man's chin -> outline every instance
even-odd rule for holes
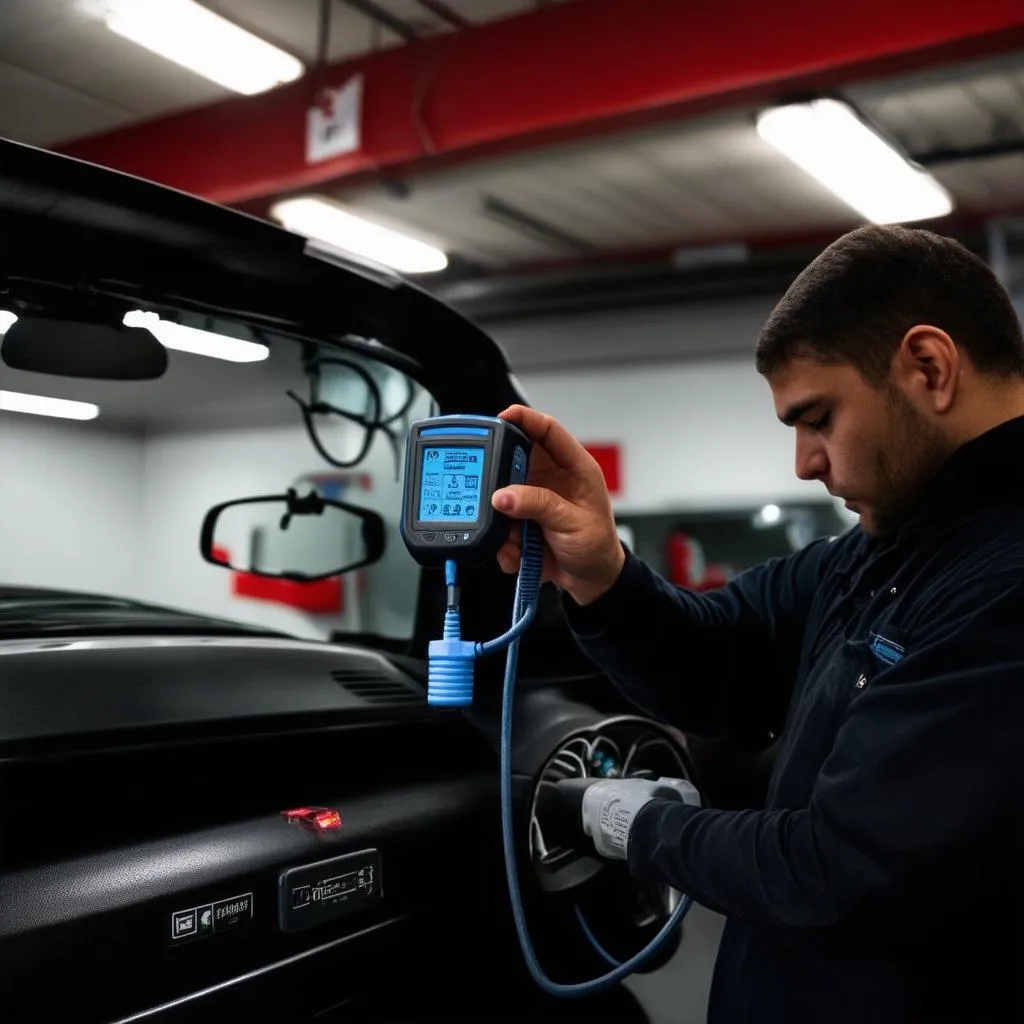
[[[879,505],[868,505],[855,500],[844,500],[843,504],[847,511],[857,516],[861,530],[873,539],[883,539],[892,536],[898,532],[906,517],[906,513],[902,506]]]
[[[844,501],[844,506],[847,511],[858,517],[859,525],[864,532],[873,535],[873,518],[870,511],[865,511],[863,507],[852,501]]]
[[[892,537],[899,531],[900,521],[878,516],[870,510],[858,510],[860,529],[873,540],[882,540]]]

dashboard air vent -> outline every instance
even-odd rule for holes
[[[425,702],[425,695],[419,691],[410,683],[391,675],[382,668],[372,667],[353,667],[333,670],[330,674],[333,679],[351,693],[368,703],[382,705],[412,704]]]

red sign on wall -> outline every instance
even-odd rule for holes
[[[621,493],[621,452],[620,445],[613,443],[588,444],[583,446],[595,459],[603,472],[609,493],[613,495]]]
[[[240,571],[231,571],[231,593],[236,596],[286,605],[312,614],[327,615],[340,615],[344,610],[344,590],[342,577],[333,577],[311,583],[304,583],[267,577]],[[229,550],[222,546],[214,546],[212,552],[214,559],[230,566],[231,558]]]

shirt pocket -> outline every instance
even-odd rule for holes
[[[880,663],[872,649],[870,640],[846,640],[843,645],[843,650],[834,678],[834,707],[840,712],[844,712],[855,697],[869,687],[874,677],[880,670]]]
[[[837,728],[851,701],[866,688],[878,670],[877,661],[866,640],[838,636],[819,662],[814,673],[814,685],[809,689],[803,702],[805,724],[813,724],[816,732],[827,733]]]
[[[909,651],[909,636],[907,631],[890,622],[884,621],[875,622],[859,639],[845,641],[845,651],[847,667],[843,692],[837,695],[841,704],[848,707],[849,701],[878,682],[884,685],[884,673],[900,663]]]

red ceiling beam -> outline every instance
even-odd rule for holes
[[[409,172],[429,164],[608,131],[809,88],[828,89],[862,76],[901,71],[1024,47],[1024,0],[986,0],[941,4],[926,0],[802,0],[768,3],[763,0],[578,0],[510,19],[423,40],[325,68],[266,95],[236,99],[95,136],[61,147],[67,154],[164,183],[224,203],[243,203],[346,178]],[[315,164],[306,163],[305,114],[323,87],[339,87],[357,72],[363,75],[362,141],[359,150]]]

